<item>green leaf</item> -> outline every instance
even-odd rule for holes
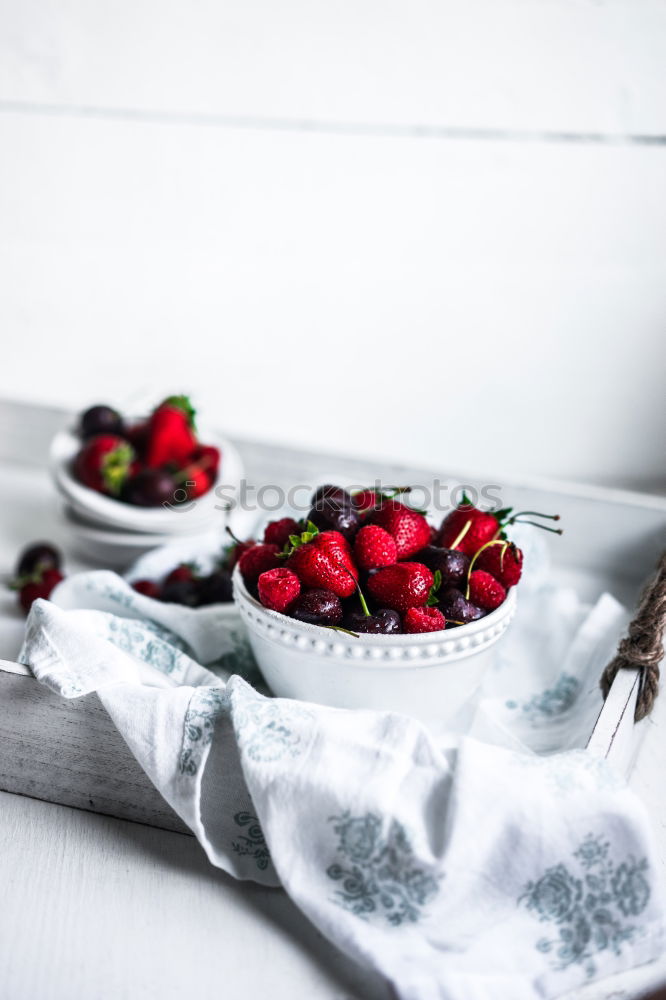
[[[188,423],[192,429],[196,429],[195,419],[196,415],[196,411],[191,402],[190,398],[186,395],[173,395],[165,399],[159,406],[170,406],[182,410],[186,415]]]
[[[438,597],[436,596],[441,586],[442,580],[442,575],[440,570],[436,570],[434,574],[434,580],[428,594],[428,598],[426,603],[428,607],[432,607],[439,603]]]

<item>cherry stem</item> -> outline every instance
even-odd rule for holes
[[[524,516],[535,516],[556,521],[561,519],[559,514],[557,515],[551,515],[533,511],[520,511],[515,514],[510,518],[508,523],[510,523],[516,518]]]
[[[503,553],[508,547],[510,542],[500,539],[493,539],[481,546],[471,559],[467,575],[467,581],[465,599],[469,601],[470,591],[470,580],[473,567],[481,553],[488,548],[498,544],[503,546]]]
[[[355,638],[359,638],[359,634],[347,629],[340,626],[332,625],[328,625],[323,627],[346,634]]]
[[[466,523],[454,542],[450,547],[451,550],[455,550],[470,529],[472,524],[472,519],[470,518]]]
[[[357,579],[354,577],[353,573],[338,560],[333,558],[333,561],[351,577],[357,590],[363,613],[365,617],[371,617],[371,614]]]
[[[559,528],[554,528],[528,520],[517,520],[513,517],[507,524],[524,524],[536,527],[559,535],[563,535],[563,529]]]
[[[238,539],[232,531],[228,525],[226,527],[225,525],[225,530],[236,544],[242,544],[241,540]]]

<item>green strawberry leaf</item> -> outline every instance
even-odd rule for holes
[[[442,575],[440,570],[436,570],[434,574],[434,581],[429,591],[426,606],[432,607],[439,603],[438,597],[436,596],[441,586],[442,580]]]
[[[196,411],[191,402],[190,398],[185,395],[173,395],[165,399],[159,406],[169,406],[183,411],[187,418],[189,426],[194,430],[196,429],[195,416],[196,418]]]
[[[289,540],[286,544],[282,555],[290,556],[296,549],[312,541],[319,533],[319,529],[311,521],[307,521],[306,530],[299,535],[295,534],[289,535]]]
[[[124,444],[117,447],[103,456],[101,464],[101,477],[111,496],[118,496],[125,482],[129,475],[130,467],[135,458],[135,452],[130,444]]]

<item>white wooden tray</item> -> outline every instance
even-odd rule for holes
[[[190,832],[153,787],[122,740],[95,694],[69,701],[54,695],[36,681],[24,665],[0,659],[0,789],[184,833]],[[485,482],[502,483],[503,499],[521,509],[558,510],[566,526],[566,533],[554,548],[556,577],[575,586],[582,597],[592,599],[606,588],[631,607],[653,568],[666,539],[666,499],[605,489],[531,480],[506,482],[491,476]],[[50,438],[70,417],[63,411],[0,401],[0,465],[5,471],[4,482],[12,484],[3,501],[3,511],[11,514],[0,526],[0,556],[7,567],[11,566],[19,545],[41,534],[59,541],[54,497],[44,471]],[[428,483],[442,471],[325,456],[239,440],[249,482],[285,485],[340,479],[371,483],[376,477],[387,483]],[[588,748],[629,772],[647,723],[633,724],[639,681],[637,671],[621,671],[589,737]],[[447,480],[481,486],[480,479],[448,473]],[[27,505],[29,522],[21,518]]]

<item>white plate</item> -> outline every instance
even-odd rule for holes
[[[223,529],[226,518],[223,502],[215,495],[215,488],[221,485],[237,487],[243,475],[243,464],[237,449],[229,440],[204,428],[200,439],[221,449],[222,456],[219,473],[212,489],[203,496],[175,511],[162,508],[145,508],[131,505],[99,493],[78,482],[71,473],[71,464],[81,445],[80,438],[71,431],[60,431],[53,440],[50,451],[50,470],[56,486],[74,512],[88,523],[104,529],[119,529],[128,532],[148,533],[168,536],[200,534],[217,527]]]

